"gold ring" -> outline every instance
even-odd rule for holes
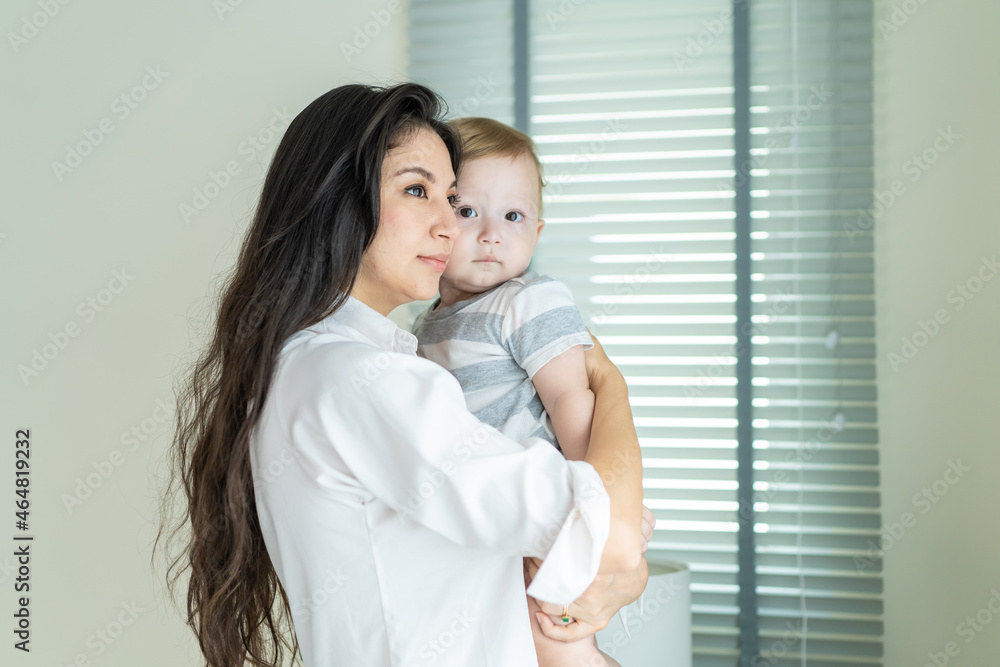
[[[563,622],[568,624],[574,620],[569,616],[568,609],[569,605],[568,604],[563,607],[561,615]]]

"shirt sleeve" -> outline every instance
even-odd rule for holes
[[[415,521],[462,546],[545,559],[528,592],[539,599],[562,605],[577,599],[595,578],[610,528],[610,499],[596,470],[588,462],[567,460],[546,441],[533,437],[520,444],[476,419],[468,410],[459,382],[443,368],[423,358],[349,343],[323,346],[331,351],[312,353],[316,358],[303,360],[292,418],[311,433],[307,438],[327,454],[330,466],[342,463],[363,487],[398,513],[400,521]]]
[[[576,345],[583,345],[585,350],[594,346],[568,287],[562,282],[544,276],[527,284],[513,295],[504,313],[501,335],[504,346],[514,359],[531,377],[549,361]]]

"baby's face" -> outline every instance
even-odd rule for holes
[[[483,157],[463,164],[458,179],[459,201],[456,210],[461,230],[453,246],[452,253],[441,279],[442,297],[447,291],[464,299],[489,289],[523,273],[531,258],[544,222],[538,218],[540,192],[536,167],[530,155],[523,154],[513,159],[506,157]]]

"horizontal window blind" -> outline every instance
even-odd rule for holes
[[[717,0],[691,3],[632,0],[623,2],[586,2],[568,14],[562,2],[532,2],[531,131],[541,153],[548,183],[544,204],[545,225],[533,266],[568,283],[587,323],[628,380],[634,417],[644,456],[644,502],[658,517],[651,550],[690,565],[694,664],[734,666],[738,655],[736,420],[734,271],[732,21],[728,2]]]
[[[411,0],[408,11],[410,44],[409,53],[409,79],[427,85],[443,96],[449,105],[449,117],[486,116],[513,126],[514,121],[513,62],[513,0]]]
[[[873,251],[871,231],[858,230],[858,212],[870,208],[873,188],[872,121],[873,7],[866,0],[786,0],[752,3],[751,28],[753,253],[755,494],[758,613],[761,657],[776,665],[881,665],[882,606],[881,566],[877,556],[880,528],[876,408]]]
[[[587,322],[626,376],[644,457],[644,498],[658,518],[652,550],[691,566],[694,664],[700,667],[738,665],[735,252],[732,9],[729,1],[530,0],[530,131],[538,146],[548,182],[543,206],[546,223],[532,267],[567,282]],[[783,0],[751,6],[754,395],[757,590],[761,664],[880,664],[880,566],[868,540],[878,541],[878,485],[875,419],[873,273],[870,235],[845,233],[845,225],[871,203],[871,3]],[[513,2],[412,1],[411,6],[411,77],[445,94],[454,115],[483,115],[513,124]],[[473,104],[477,80],[490,75],[506,83],[487,99]]]

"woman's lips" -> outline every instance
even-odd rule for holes
[[[449,255],[443,255],[421,256],[417,257],[426,263],[438,272],[442,272],[446,269],[448,256]]]

